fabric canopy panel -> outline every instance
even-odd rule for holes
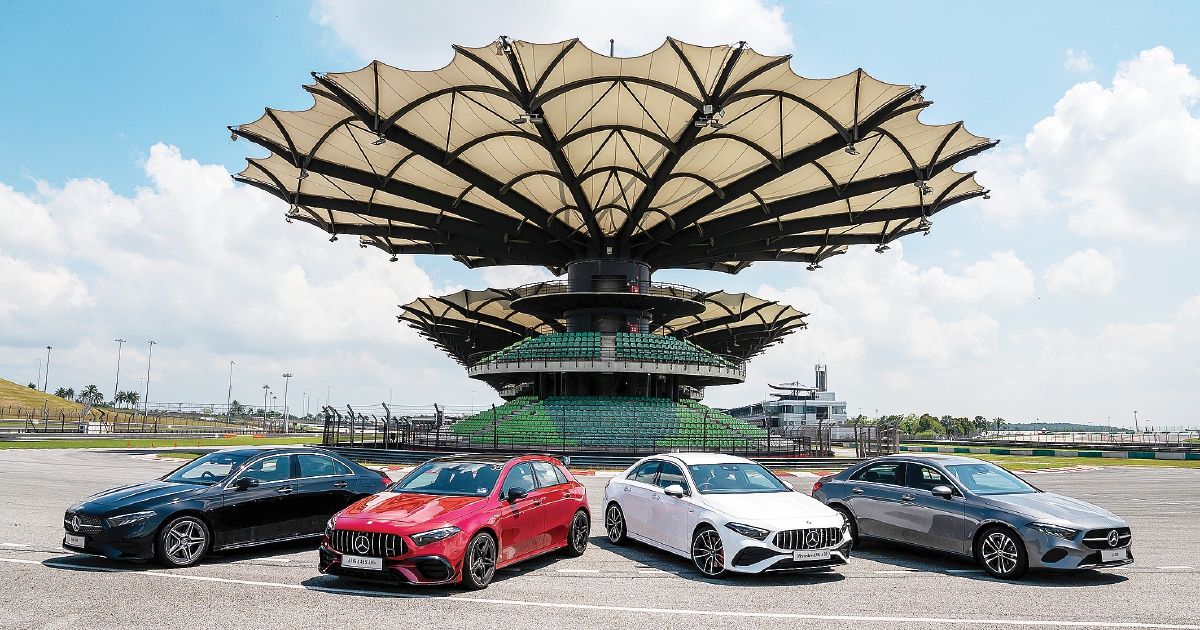
[[[452,63],[436,71],[404,71],[376,61],[358,71],[314,75],[312,109],[295,112],[270,110],[256,122],[231,128],[232,133],[267,148],[271,155],[252,159],[236,179],[269,191],[290,203],[289,218],[318,226],[334,236],[347,233],[389,253],[445,254],[469,266],[540,264],[560,274],[571,261],[608,256],[642,261],[654,268],[705,268],[735,273],[757,260],[801,261],[814,265],[852,244],[885,245],[897,237],[929,229],[929,217],[950,205],[985,193],[969,173],[954,172],[953,165],[996,144],[967,132],[962,124],[930,125],[919,122],[923,88],[883,83],[858,70],[834,79],[806,79],[790,71],[789,57],[765,57],[744,46],[697,47],[670,39],[656,51],[636,58],[606,57],[573,40],[549,45],[501,39],[487,48],[456,47]]]
[[[512,290],[488,289],[484,291],[465,290],[447,296],[422,298],[403,306],[399,321],[410,325],[461,364],[468,366],[527,337],[566,331],[562,319],[544,319],[511,310],[509,303],[518,296]],[[789,306],[748,295],[718,292],[701,295],[707,307],[701,314],[678,318],[654,328],[651,333],[682,337],[715,354],[746,359],[756,355],[788,334],[806,326],[803,319],[806,315]]]

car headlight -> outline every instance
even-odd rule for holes
[[[107,520],[110,527],[118,527],[134,523],[157,516],[157,513],[153,511],[140,511],[116,516],[108,518]]]
[[[410,536],[415,546],[423,546],[446,539],[460,532],[460,528],[453,526],[448,526],[416,534]]]
[[[326,525],[326,530],[327,532],[331,531],[335,528],[337,516],[331,516]]]
[[[1036,531],[1040,532],[1049,536],[1061,538],[1067,540],[1073,540],[1080,530],[1050,524],[1040,523],[1031,523],[1028,527]]]
[[[769,530],[738,523],[732,522],[725,524],[725,527],[742,535],[751,538],[762,541],[770,534]]]

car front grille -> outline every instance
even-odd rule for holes
[[[64,527],[68,532],[83,533],[95,533],[102,531],[102,521],[98,516],[79,514],[71,512],[66,512],[64,518]],[[75,527],[75,519],[78,519],[78,528]]]
[[[1091,530],[1086,533],[1083,538],[1083,544],[1089,548],[1096,549],[1101,549],[1118,548],[1128,546],[1131,541],[1131,532],[1130,528],[1125,527],[1123,528],[1114,528]],[[1118,537],[1118,541],[1116,545],[1110,544],[1109,538],[1114,530]]]
[[[330,535],[330,546],[336,551],[347,554],[378,557],[398,557],[407,554],[407,545],[401,536],[394,534],[367,532],[361,532],[346,530],[333,530]]]
[[[774,543],[777,548],[792,550],[830,548],[836,546],[841,540],[841,529],[834,527],[829,528],[817,528],[780,531],[774,536]]]

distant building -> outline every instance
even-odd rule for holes
[[[794,382],[768,386],[773,390],[770,394],[774,399],[726,410],[732,416],[764,427],[785,429],[813,425],[843,424],[847,421],[846,402],[838,400],[834,392],[827,391],[827,370],[825,365],[815,365],[815,385],[811,387]]]

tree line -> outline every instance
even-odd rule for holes
[[[887,427],[897,426],[901,434],[913,436],[967,436],[993,430],[1000,431],[1007,423],[1003,418],[997,417],[990,420],[980,415],[971,418],[946,415],[939,417],[927,414],[890,415],[872,419],[860,416],[855,420],[861,424],[876,424]]]

